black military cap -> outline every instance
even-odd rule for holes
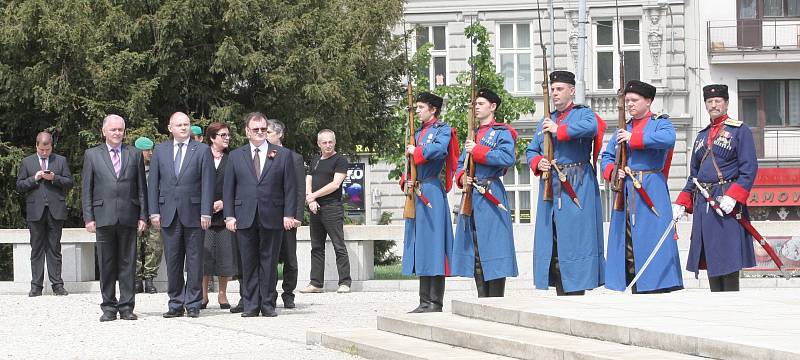
[[[492,90],[485,88],[481,88],[477,93],[477,97],[482,97],[489,101],[489,102],[497,104],[496,105],[498,109],[500,107],[501,101],[500,97],[494,92]]]
[[[555,82],[559,82],[574,85],[576,84],[575,80],[575,76],[572,72],[566,71],[554,71],[550,73],[549,78],[551,83]]]
[[[416,101],[425,103],[441,111],[441,109],[443,102],[443,98],[429,92],[422,92],[417,96]]]
[[[635,80],[631,80],[626,83],[624,94],[631,93],[635,93],[652,100],[656,94],[656,88],[649,84],[641,81]]]
[[[715,97],[721,97],[727,101],[729,98],[728,89],[728,85],[718,84],[712,84],[704,87],[703,90],[703,96],[704,100]]]

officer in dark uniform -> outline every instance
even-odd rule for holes
[[[715,84],[703,87],[705,105],[711,119],[711,124],[699,132],[694,143],[689,180],[673,206],[673,217],[679,219],[685,212],[694,213],[690,248],[686,269],[697,274],[702,269],[707,270],[711,291],[739,291],[739,270],[756,265],[752,237],[730,213],[736,210],[743,216],[749,217],[746,202],[754,182],[758,166],[753,136],[749,127],[742,122],[728,117],[727,113],[729,102],[728,89],[726,85]],[[719,204],[725,216],[721,218],[707,203],[700,193],[693,179],[697,180]]]

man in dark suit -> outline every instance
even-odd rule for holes
[[[170,118],[168,129],[174,138],[161,143],[155,147],[151,160],[148,182],[148,200],[151,224],[161,228],[167,268],[169,304],[167,312],[162,315],[166,318],[181,317],[186,312],[189,317],[199,317],[202,296],[201,291],[204,230],[208,228],[211,222],[213,196],[215,183],[213,158],[207,145],[190,139],[190,118],[184,113],[176,112]],[[185,262],[186,268],[186,281],[183,276]]]
[[[147,217],[146,206],[146,183],[143,157],[140,150],[123,144],[125,125],[124,119],[118,115],[111,114],[104,118],[102,128],[106,142],[85,151],[82,175],[82,200],[83,216],[86,230],[96,234],[102,298],[101,309],[104,313],[100,318],[101,322],[116,320],[118,311],[122,320],[136,320],[137,316],[133,312],[135,300],[136,250],[136,236],[145,230]],[[119,281],[120,295],[119,302],[116,297],[116,281]]]
[[[26,198],[26,218],[30,232],[32,276],[30,298],[42,295],[45,259],[47,264],[48,276],[55,295],[67,295],[61,275],[62,257],[60,244],[63,224],[67,217],[66,193],[73,185],[74,181],[65,157],[52,153],[52,136],[47,132],[40,132],[36,138],[36,153],[24,158],[21,162],[16,184],[17,191],[24,194]]]
[[[283,292],[281,296],[285,308],[295,308],[294,297],[295,299],[294,291],[297,285],[298,269],[296,250],[297,246],[297,229],[301,224],[303,218],[304,206],[299,205],[304,203],[305,196],[304,192],[305,186],[304,176],[305,172],[303,157],[299,154],[289,149],[292,156],[293,167],[295,174],[297,187],[296,192],[297,209],[294,218],[295,220],[292,228],[283,233],[280,251],[279,262],[283,262],[283,279],[282,286]],[[275,145],[282,146],[282,139],[284,134],[285,126],[281,121],[274,119],[269,119],[267,122],[268,129],[266,135],[267,141]]]
[[[223,202],[228,205],[223,209],[226,220],[226,226],[231,232],[236,232],[242,261],[244,310],[242,317],[253,317],[261,314],[268,317],[278,316],[275,311],[277,271],[277,265],[283,230],[294,228],[297,203],[296,197],[297,185],[291,154],[287,149],[266,142],[267,122],[265,115],[256,112],[247,115],[245,122],[246,132],[249,143],[231,152],[228,167],[225,174],[223,197]]]

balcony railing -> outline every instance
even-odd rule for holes
[[[708,55],[724,55],[734,53],[743,53],[754,52],[762,53],[766,51],[774,53],[787,52],[800,52],[800,19],[744,19],[740,20],[708,21],[707,25],[708,45]]]

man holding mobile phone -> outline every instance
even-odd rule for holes
[[[60,243],[63,224],[67,216],[66,193],[73,185],[74,181],[65,157],[52,153],[53,142],[51,134],[47,132],[40,132],[36,138],[36,153],[24,158],[21,162],[16,184],[17,191],[26,196],[26,218],[30,232],[32,281],[29,296],[34,297],[42,295],[44,270],[46,260],[49,279],[54,295],[68,295],[61,274],[62,256]]]

